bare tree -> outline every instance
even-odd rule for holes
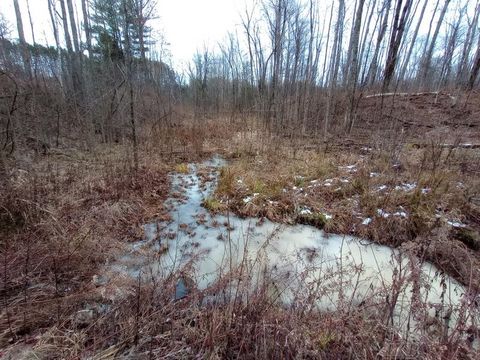
[[[79,53],[75,52],[73,47],[69,29],[69,23],[65,4],[65,0],[60,0],[61,14],[63,25],[64,34],[66,47],[67,47],[68,59],[68,65],[71,82],[71,84],[73,91],[73,97],[77,103],[82,99],[81,79],[80,70],[80,65],[78,59]],[[76,26],[72,25],[71,29],[75,29],[74,43],[78,42],[78,36],[76,30]],[[66,2],[71,4],[71,0],[66,0]],[[74,47],[79,47],[78,43]],[[73,12],[70,12],[72,16],[73,16]],[[71,10],[73,11],[73,6]]]
[[[397,62],[398,58],[398,52],[404,33],[405,27],[412,5],[412,0],[406,0],[402,9],[402,0],[397,0],[396,8],[395,12],[393,25],[387,57],[384,73],[383,86],[384,93],[388,88],[393,77]]]
[[[324,128],[323,135],[325,142],[327,138],[328,128],[330,120],[331,113],[331,109],[334,104],[334,95],[337,82],[341,56],[342,43],[344,19],[345,15],[345,0],[339,0],[337,21],[336,22],[334,39],[330,61],[329,89],[328,91],[326,108],[325,113]]]
[[[463,46],[460,60],[459,60],[457,68],[456,83],[459,84],[465,84],[468,71],[469,60],[477,30],[477,26],[479,18],[480,12],[480,1],[477,0],[474,15],[472,19],[468,19],[468,12],[466,12],[467,18],[467,26],[468,28],[465,37],[464,45]]]
[[[90,58],[92,58],[93,54],[92,49],[92,42],[91,31],[89,15],[89,8],[87,2],[87,0],[81,0],[83,19],[84,23],[83,24],[85,34],[86,44],[87,50]]]
[[[399,74],[399,81],[400,81],[404,80],[406,71],[417,39],[419,30],[421,25],[424,20],[424,16],[427,5],[429,1],[430,0],[424,0],[423,6],[415,29],[411,39],[410,41],[410,45],[408,49],[407,54],[405,55],[403,64]]]
[[[129,98],[129,109],[130,121],[132,136],[134,167],[136,172],[139,166],[138,153],[138,144],[136,124],[135,117],[134,96],[133,81],[133,56],[130,35],[130,28],[132,25],[132,13],[128,10],[130,10],[127,5],[127,0],[123,0],[124,22],[124,34],[126,55],[127,71],[128,86]]]
[[[64,80],[67,74],[61,48],[59,35],[57,18],[57,14],[55,6],[55,0],[48,0],[48,7],[54,38],[57,51],[58,58],[60,62],[61,73],[59,74],[58,78],[61,88],[63,89]]]
[[[371,86],[376,80],[378,69],[378,59],[380,52],[382,43],[386,33],[388,24],[389,15],[391,4],[391,0],[384,1],[382,11],[381,9],[382,22],[377,38],[374,53],[368,73],[367,77],[367,81]]]
[[[362,19],[363,9],[366,0],[359,0],[357,7],[356,15],[352,35],[350,42],[349,48],[351,49],[351,62],[349,70],[348,84],[349,90],[349,108],[347,116],[348,116],[348,130],[350,133],[354,125],[355,117],[355,94],[357,85],[358,73],[358,56],[360,33]]]
[[[16,18],[18,35],[20,44],[22,51],[22,57],[25,71],[30,78],[32,78],[31,59],[27,44],[25,38],[21,11],[19,5],[18,0],[13,0]]]
[[[37,58],[35,53],[36,49],[36,42],[34,29],[32,17],[30,9],[30,4],[29,0],[26,1],[27,6],[27,10],[30,26],[32,38],[33,46],[33,73],[35,81],[37,81]]]
[[[457,47],[458,36],[460,27],[461,20],[465,14],[461,10],[458,15],[457,20],[453,24],[449,25],[449,31],[447,34],[445,41],[445,48],[440,75],[437,80],[438,82],[438,89],[441,86],[445,86],[449,83],[451,76],[453,59],[455,51]]]
[[[79,35],[77,29],[76,21],[75,17],[75,13],[73,5],[72,0],[66,0],[67,4],[69,20],[70,24],[73,43],[75,53],[79,54],[80,52],[80,46]]]
[[[480,37],[479,35],[478,40],[477,48],[473,62],[473,65],[471,70],[467,87],[468,90],[472,90],[474,86],[480,70]]]
[[[429,74],[433,53],[436,45],[437,38],[439,34],[447,9],[451,0],[445,0],[444,5],[441,11],[440,16],[437,22],[433,36],[431,40],[424,58],[423,68],[421,82],[422,85],[425,85],[425,83]]]

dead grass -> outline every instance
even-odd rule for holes
[[[180,301],[171,300],[179,274],[138,285],[134,280],[118,279],[101,293],[91,281],[101,264],[120,253],[126,242],[142,238],[140,225],[153,218],[167,219],[162,204],[169,190],[167,171],[188,172],[187,162],[220,150],[231,160],[223,170],[215,197],[205,199],[204,205],[209,211],[220,212],[228,209],[242,216],[256,216],[289,223],[300,221],[337,233],[354,234],[385,244],[407,248],[421,258],[429,260],[473,289],[478,289],[479,254],[476,248],[480,215],[476,201],[480,184],[477,174],[471,170],[479,155],[472,150],[461,150],[447,153],[435,148],[400,147],[392,154],[380,146],[367,150],[355,148],[337,148],[325,152],[301,142],[289,144],[255,130],[236,133],[238,129],[225,121],[208,120],[201,129],[189,122],[175,127],[154,129],[152,138],[144,134],[143,162],[138,173],[131,172],[129,149],[120,146],[99,149],[92,153],[74,152],[50,156],[26,167],[10,164],[11,172],[2,187],[0,219],[2,259],[3,305],[0,317],[0,348],[11,348],[1,353],[20,358],[74,358],[89,357],[100,359],[119,357],[148,358],[379,358],[474,358],[476,352],[462,340],[468,334],[478,334],[478,329],[458,329],[446,334],[440,323],[420,332],[421,338],[400,338],[386,320],[389,301],[343,304],[334,312],[314,311],[315,294],[309,286],[297,294],[299,300],[288,307],[277,301],[272,281],[257,285],[252,292],[233,299],[224,297],[232,285],[252,281],[245,268],[233,269],[205,292],[196,291]],[[78,318],[78,310],[92,309],[92,317],[83,324]],[[468,227],[459,232],[448,225],[446,220],[464,223]],[[203,302],[207,297],[219,298],[224,301]],[[414,184],[414,189],[406,189],[405,184]],[[160,150],[154,147],[165,139]],[[308,208],[311,214],[298,214]],[[386,218],[378,210],[390,214]]]
[[[123,162],[123,149],[119,148],[116,153],[110,150],[105,152],[101,149],[93,155],[77,153],[78,158],[63,157],[42,159],[27,170],[12,169],[15,173],[7,181],[8,192],[2,194],[1,220],[6,225],[1,227],[2,262],[4,290],[4,306],[0,320],[0,343],[4,346],[9,342],[32,338],[38,330],[55,324],[77,308],[91,296],[85,285],[89,284],[98,267],[121,249],[124,243],[141,237],[139,225],[163,212],[162,199],[167,195],[168,185],[165,164],[150,161],[149,167],[141,167],[137,173],[130,172]]]
[[[274,221],[307,223],[335,233],[353,234],[371,239],[382,244],[391,245],[396,247],[408,242],[422,243],[428,238],[430,258],[436,259],[435,252],[446,253],[441,248],[446,244],[438,239],[436,228],[441,228],[455,246],[460,246],[455,230],[450,224],[457,223],[467,227],[475,237],[480,229],[480,224],[467,213],[474,206],[470,201],[478,189],[478,178],[474,173],[462,171],[462,163],[467,155],[474,162],[479,160],[478,150],[446,150],[434,144],[427,148],[420,149],[404,146],[393,158],[383,150],[377,151],[372,148],[366,152],[338,151],[331,153],[319,153],[315,151],[294,151],[288,146],[275,146],[275,152],[258,153],[249,151],[245,153],[235,150],[235,155],[226,169],[222,170],[219,186],[214,196],[225,204],[227,199],[231,210],[242,216],[266,217]],[[454,269],[443,261],[434,261],[441,268],[466,284],[472,276],[465,270]],[[460,236],[462,243],[466,244],[475,264],[480,264],[480,258],[472,241]],[[298,216],[298,209],[308,209],[308,213]],[[325,215],[333,217],[327,221]]]

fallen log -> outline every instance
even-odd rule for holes
[[[466,149],[478,149],[480,148],[480,144],[462,143],[464,144],[436,144],[433,146],[442,147],[440,148],[455,149],[459,148]],[[425,148],[430,147],[433,145],[430,143],[414,143],[410,145],[415,148]]]
[[[383,97],[388,97],[397,96],[401,97],[414,96],[428,96],[432,95],[434,96],[443,95],[441,94],[448,96],[452,101],[456,101],[456,97],[452,96],[451,94],[445,93],[445,94],[438,92],[428,92],[408,93],[399,93],[392,92],[388,93],[379,93],[365,96],[364,98],[366,99],[370,98]]]

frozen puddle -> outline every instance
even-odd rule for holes
[[[129,253],[113,265],[114,270],[133,277],[167,276],[186,272],[192,280],[189,286],[180,278],[176,299],[185,296],[191,287],[206,289],[222,275],[241,266],[250,273],[250,286],[257,284],[267,284],[284,304],[301,304],[313,295],[320,309],[333,310],[341,306],[355,306],[384,304],[396,299],[391,315],[393,320],[400,326],[412,321],[410,310],[412,301],[419,305],[419,314],[440,318],[442,323],[451,318],[458,318],[457,309],[461,307],[465,291],[464,287],[449,277],[440,275],[435,267],[429,263],[422,264],[399,251],[354,237],[329,234],[310,226],[302,225],[284,225],[252,218],[241,218],[231,215],[212,215],[201,205],[203,200],[212,193],[216,185],[218,169],[225,164],[221,158],[214,158],[200,165],[190,165],[190,174],[172,174],[172,197],[167,201],[172,219],[169,223],[152,223],[145,225],[145,239],[132,245]]]

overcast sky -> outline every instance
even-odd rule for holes
[[[253,0],[157,0],[157,10],[158,18],[152,24],[155,31],[162,33],[167,43],[172,56],[172,60],[175,65],[180,66],[191,59],[196,50],[201,49],[205,46],[212,48],[225,37],[227,31],[234,31],[240,20],[239,14],[248,2],[252,4]],[[53,45],[54,41],[48,9],[47,0],[29,0],[36,41],[45,44]],[[12,37],[17,38],[13,0],[0,0],[0,11],[11,24]],[[27,0],[18,0],[23,13],[24,30],[28,42],[32,41],[27,9]],[[78,14],[81,15],[81,9],[78,7]]]
[[[225,39],[228,31],[233,32],[240,28],[241,15],[246,7],[251,8],[257,0],[157,0],[157,17],[151,24],[155,32],[163,36],[171,55],[171,62],[177,70],[185,70],[187,62],[191,60],[195,52],[206,47],[211,50],[215,48],[217,44]],[[36,41],[45,44],[54,45],[54,41],[48,9],[48,0],[29,0]],[[0,0],[0,11],[11,24],[13,38],[17,38],[13,0]],[[27,0],[18,0],[23,14],[24,29],[28,42],[32,40],[27,8]],[[428,7],[419,34],[426,34],[435,2],[432,0]],[[319,10],[323,18],[330,12],[326,9],[332,2],[323,0],[318,0]],[[467,0],[453,0],[448,12],[454,16],[459,6],[463,6]],[[346,0],[348,18],[352,14],[354,1]],[[79,0],[73,0],[78,8],[78,18],[83,19]],[[475,1],[471,0],[469,13],[472,14]],[[450,20],[447,14],[446,23]],[[347,25],[350,19],[346,19]],[[345,29],[348,35],[349,30]]]

